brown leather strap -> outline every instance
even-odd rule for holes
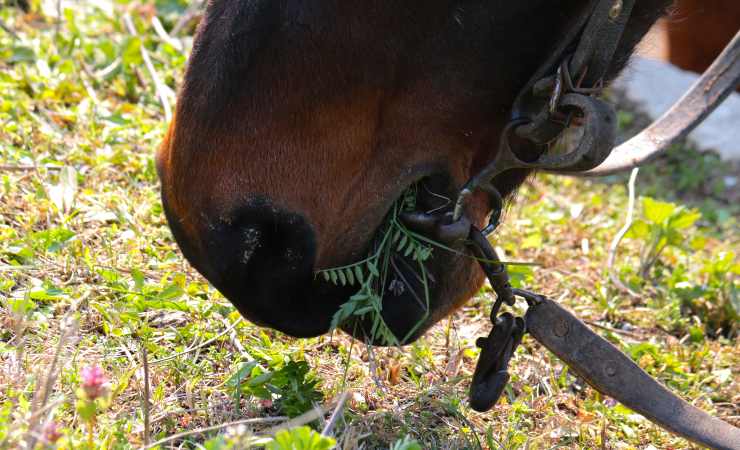
[[[573,92],[594,91],[601,87],[602,81],[613,61],[613,56],[622,38],[623,33],[632,11],[635,0],[593,0],[576,17],[569,26],[548,58],[535,72],[519,93],[512,107],[512,120],[527,119],[529,123],[519,126],[516,131],[519,136],[528,140],[536,147],[541,147],[559,137],[569,124],[560,120],[554,120],[553,115],[558,106],[559,92],[563,86],[559,86],[566,71],[569,82],[577,79],[576,86],[568,86],[562,93],[568,93],[570,88]],[[530,150],[530,157],[535,154]],[[613,146],[613,141],[608,144]]]
[[[594,86],[601,82],[613,62],[613,58],[633,9],[636,0],[601,0],[596,6],[591,19],[587,25],[579,41],[578,46],[570,62],[570,71],[576,78],[582,73],[584,77],[582,81],[585,86]]]
[[[716,449],[740,450],[740,429],[710,415],[684,401],[646,373],[628,357],[607,341],[599,336],[564,308],[549,299],[543,299],[530,307],[526,315],[527,331],[598,391],[610,396],[664,428],[696,443]]]
[[[557,40],[555,49],[519,92],[512,106],[511,119],[501,134],[499,147],[493,159],[461,189],[456,200],[452,220],[457,221],[461,218],[466,201],[475,190],[496,191],[492,181],[495,176],[509,169],[522,168],[568,172],[589,170],[604,161],[614,144],[616,133],[616,122],[613,107],[591,96],[600,90],[603,77],[610,65],[631,13],[635,0],[591,0],[586,8],[577,14],[561,39]],[[575,149],[564,154],[554,155],[545,154],[549,146],[569,125],[574,114],[579,114],[587,123],[580,143]],[[516,149],[509,144],[510,132],[522,138]],[[500,194],[490,191],[493,205],[500,205]],[[494,229],[497,221],[493,219],[485,229],[486,234]],[[594,84],[582,86],[582,80],[589,80]],[[569,51],[575,45],[574,54]]]

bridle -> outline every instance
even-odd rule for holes
[[[501,133],[498,150],[491,162],[464,184],[458,195],[452,211],[437,220],[436,235],[443,241],[465,240],[479,262],[497,297],[490,315],[493,327],[488,337],[479,338],[476,343],[481,351],[470,389],[471,408],[486,412],[497,402],[509,380],[508,364],[525,333],[529,333],[566,363],[600,392],[611,396],[665,428],[696,442],[714,448],[740,449],[740,430],[686,403],[644,372],[629,358],[556,303],[540,295],[511,287],[506,269],[486,237],[498,227],[504,202],[494,183],[495,177],[511,169],[530,169],[573,174],[599,175],[599,165],[606,164],[606,173],[637,166],[687,134],[740,83],[740,32],[699,81],[671,111],[631,141],[614,151],[619,155],[631,151],[629,145],[648,142],[649,150],[620,162],[610,161],[616,137],[616,115],[612,107],[595,96],[600,93],[636,0],[591,0],[587,8],[577,16],[551,54],[519,92],[512,106],[510,120]],[[478,189],[488,194],[492,210],[488,225],[479,231],[465,215],[465,204]],[[577,119],[580,124],[581,137],[574,148],[557,154],[555,143]],[[514,305],[517,297],[525,298],[529,307],[524,317],[515,317],[509,312],[498,315],[502,304]],[[428,224],[430,217],[420,213],[401,217],[411,227]],[[538,155],[533,162],[521,155]]]
[[[503,130],[495,158],[482,170],[468,181],[460,191],[455,206],[452,220],[456,221],[462,216],[465,203],[478,188],[489,194],[494,212],[484,233],[488,234],[494,230],[500,217],[502,201],[501,196],[493,185],[493,178],[510,169],[530,169],[563,172],[576,172],[591,169],[604,161],[613,147],[616,136],[616,116],[612,106],[594,96],[600,92],[604,83],[603,79],[609,68],[636,0],[591,0],[587,8],[579,14],[549,57],[538,69],[517,95],[512,107],[510,120]],[[548,149],[569,127],[575,116],[580,116],[583,123],[581,140],[573,149],[564,154],[553,155]],[[514,150],[511,141],[512,136],[524,142],[518,152]],[[529,162],[519,155],[539,155],[536,160]]]
[[[584,171],[593,168],[606,159],[616,139],[616,120],[613,108],[595,96],[602,90],[603,82],[630,16],[635,0],[593,0],[576,18],[547,60],[538,68],[516,97],[512,107],[510,120],[501,133],[498,150],[493,160],[465,184],[458,195],[450,222],[456,223],[463,217],[465,203],[477,189],[488,193],[492,212],[487,226],[481,231],[471,225],[468,238],[472,251],[476,253],[497,297],[492,309],[491,318],[494,326],[489,336],[476,342],[482,350],[470,390],[471,406],[478,411],[488,411],[499,398],[509,378],[507,371],[508,362],[527,329],[525,319],[506,313],[498,315],[502,302],[513,306],[516,293],[526,298],[531,306],[541,301],[537,296],[512,289],[504,266],[486,238],[499,224],[504,201],[493,183],[496,176],[510,169],[533,169],[566,172]],[[563,154],[553,155],[549,148],[568,128],[576,116],[583,122],[582,135],[575,148]],[[534,161],[524,161],[523,155],[538,155]],[[512,137],[519,142],[519,153],[513,149]]]

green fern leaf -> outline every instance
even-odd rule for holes
[[[416,192],[413,187],[407,191],[404,196],[394,207],[382,232],[382,239],[366,258],[351,264],[324,270],[317,272],[326,281],[338,286],[358,286],[357,292],[335,312],[332,318],[331,325],[332,329],[342,326],[353,318],[364,317],[371,323],[371,336],[386,345],[399,345],[399,341],[382,317],[382,299],[377,291],[380,287],[379,281],[388,275],[389,267],[388,260],[395,253],[411,258],[420,263],[429,258],[433,250],[430,244],[435,244],[416,236],[397,220],[400,212],[412,208],[416,199]],[[418,274],[426,279],[424,264],[419,264]]]
[[[370,295],[363,291],[361,291],[350,297],[350,301],[355,302],[361,302],[366,300],[370,298]]]
[[[331,322],[330,327],[333,330],[337,328],[350,317],[354,309],[354,305],[351,304],[351,302],[347,302],[339,308],[332,318]]]
[[[381,320],[380,322],[380,317],[376,316],[375,318],[374,316],[373,324],[371,328],[370,334],[374,337],[377,335],[379,326],[380,326]]]
[[[373,311],[375,309],[371,306],[366,306],[361,308],[360,308],[353,311],[353,315],[360,316],[362,316]]]
[[[401,228],[397,229],[393,237],[392,242],[394,245],[400,239],[401,235]]]
[[[401,239],[396,249],[397,252],[401,252],[403,248],[404,248],[408,241],[408,235],[404,234]]]
[[[376,277],[379,277],[380,275],[375,261],[368,261],[367,266],[368,269],[371,274]]]
[[[404,252],[404,257],[408,257],[411,253],[415,251],[417,248],[412,241],[407,247],[405,251]]]

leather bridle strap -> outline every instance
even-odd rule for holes
[[[612,63],[614,55],[632,11],[635,0],[593,0],[561,39],[557,47],[551,55],[539,68],[525,85],[517,96],[512,108],[512,120],[528,119],[529,123],[518,127],[513,131],[519,136],[530,141],[537,146],[543,146],[557,139],[569,125],[567,121],[553,120],[558,108],[560,98],[567,93],[574,93],[588,95],[599,91],[603,84],[603,79]],[[567,53],[576,45],[572,54]]]
[[[596,334],[585,324],[555,302],[540,296],[529,297],[530,305],[525,317],[527,331],[539,342],[555,354],[597,391],[610,396],[664,428],[691,441],[713,449],[732,450],[740,449],[740,430],[730,424],[712,416],[683,400],[649,375],[632,360],[612,344]]]
[[[636,0],[603,0],[598,2],[592,15],[581,37],[577,48],[570,62],[570,70],[572,74],[584,73],[583,83],[588,86],[594,86],[601,82],[612,63],[614,55],[619,44]]]
[[[610,396],[664,428],[696,443],[716,449],[729,450],[740,450],[740,429],[714,417],[686,402],[642,370],[634,361],[609,342],[601,337],[557,303],[542,296],[524,290],[511,288],[505,268],[492,246],[475,227],[471,226],[469,240],[480,257],[479,261],[497,295],[497,299],[492,308],[491,317],[494,326],[488,337],[476,339],[476,344],[481,350],[470,387],[470,406],[477,411],[487,411],[497,402],[509,380],[508,365],[524,334],[528,333],[563,361],[597,391]],[[503,303],[513,305],[515,297],[524,298],[529,306],[523,319],[508,313],[498,314]]]
[[[592,95],[599,91],[630,16],[635,0],[592,0],[587,9],[577,16],[550,56],[538,69],[517,96],[512,107],[511,120],[502,133],[499,147],[492,161],[466,183],[458,195],[452,217],[457,222],[462,216],[466,200],[478,189],[488,192],[493,207],[501,205],[501,198],[492,180],[502,172],[516,168],[568,172],[585,171],[597,166],[608,157],[616,138],[616,118],[612,107]],[[576,116],[582,117],[585,123],[583,136],[576,148],[564,154],[549,154],[547,147],[569,127],[571,119]],[[497,226],[498,212],[494,211],[490,223],[483,231],[488,235]],[[519,146],[514,148],[509,139],[515,135],[520,138]]]

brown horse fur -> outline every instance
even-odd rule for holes
[[[668,58],[671,63],[683,69],[701,73],[709,66],[740,29],[740,0],[677,0],[673,8],[673,12],[670,17],[664,20],[664,25],[667,30],[668,42]]]
[[[165,212],[174,235],[186,258],[250,320],[298,337],[326,333],[335,310],[354,292],[316,279],[314,270],[350,263],[364,257],[383,218],[404,190],[423,179],[422,204],[432,208],[441,196],[450,198],[467,179],[491,159],[515,95],[545,58],[586,0],[466,1],[414,0],[395,2],[376,0],[211,0],[198,31],[173,122],[157,156]],[[430,316],[411,340],[468,300],[484,280],[478,265],[471,259],[437,249],[427,265],[432,278]],[[666,0],[639,0],[617,53],[612,76],[625,64],[632,49],[665,8]],[[408,292],[420,286],[412,286],[400,295],[389,293],[383,300],[383,318],[400,338],[423,317],[423,310]],[[494,180],[500,191],[509,196],[527,175],[527,171],[510,171]],[[490,210],[485,197],[479,195],[469,206],[466,214],[480,225]],[[349,329],[355,336],[362,337],[362,330]]]

